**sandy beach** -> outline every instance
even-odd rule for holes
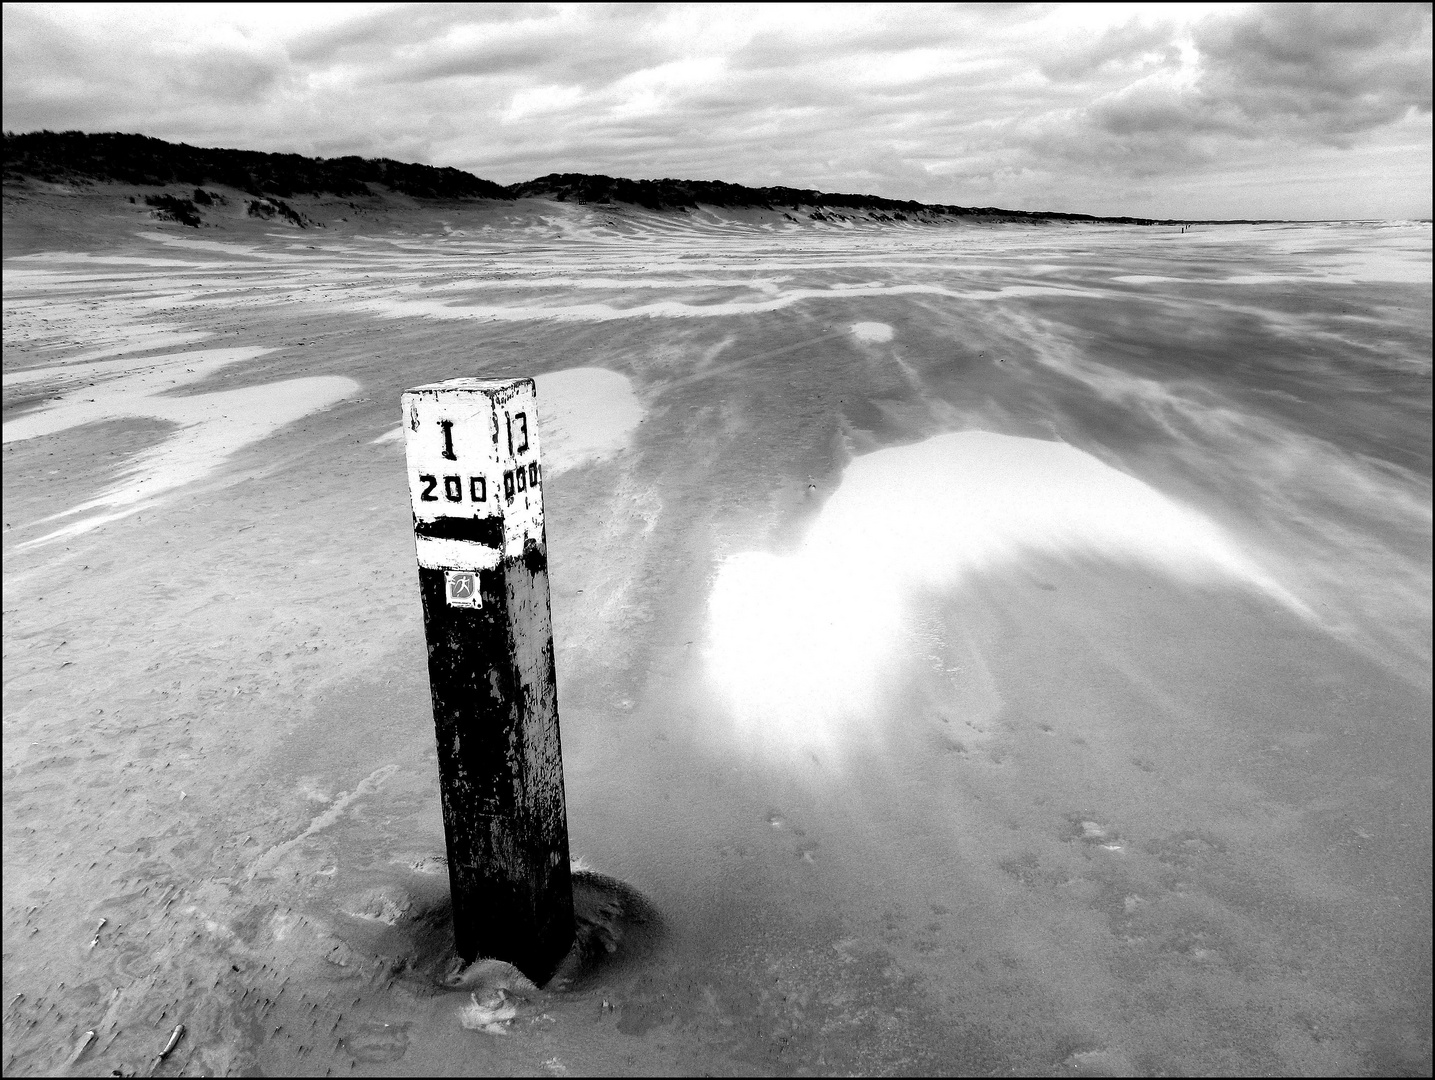
[[[124,201],[53,191],[7,207],[4,277],[4,1073],[100,1075],[147,1068],[177,1023],[187,1032],[160,1074],[647,1075],[667,1074],[1426,1075],[1430,1073],[1431,225],[820,227],[707,211],[681,216],[523,200],[496,208],[409,208],[346,222],[322,200],[295,204],[328,226],[303,230],[247,219],[200,230],[154,221]],[[536,376],[571,847],[586,867],[633,887],[659,916],[573,987],[523,992],[495,1024],[465,1025],[471,990],[441,985],[448,902],[433,733],[398,406],[403,389],[459,376]]]

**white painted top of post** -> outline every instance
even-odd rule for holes
[[[501,556],[521,556],[528,541],[545,543],[535,387],[532,378],[504,380],[459,379],[416,387],[401,395],[410,493],[420,565],[436,569],[481,569],[495,566]],[[478,522],[494,522],[485,530]],[[473,538],[479,533],[488,537],[487,541]]]

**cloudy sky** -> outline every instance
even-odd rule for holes
[[[125,130],[195,144],[334,156],[353,153],[456,166],[503,183],[566,171],[788,185],[966,205],[1189,217],[1427,217],[1431,215],[1431,5],[1245,5],[335,5],[4,5],[4,129]]]

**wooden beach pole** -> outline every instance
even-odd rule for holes
[[[559,727],[534,383],[531,379],[494,380],[460,379],[410,389],[402,395],[403,423],[428,656],[457,952],[466,960],[492,956],[512,963],[538,984],[547,979],[573,943],[574,925]]]

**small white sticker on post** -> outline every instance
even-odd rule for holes
[[[448,570],[445,574],[445,589],[447,604],[452,607],[465,608],[482,608],[482,599],[479,584],[479,575],[474,571]]]

